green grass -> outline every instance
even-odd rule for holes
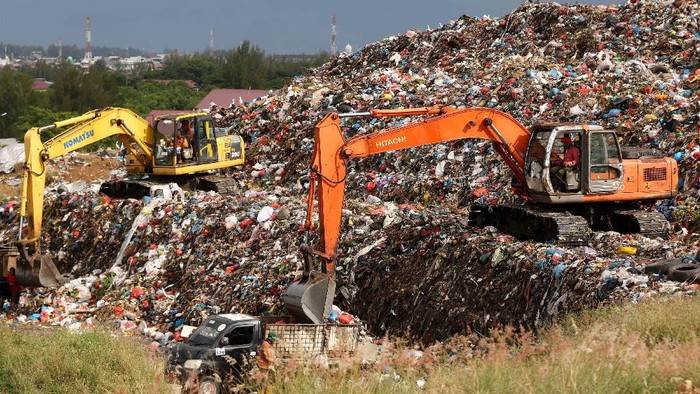
[[[169,392],[163,378],[164,358],[131,338],[120,338],[112,336],[108,331],[98,329],[81,333],[75,333],[64,330],[49,330],[42,328],[13,328],[3,325],[0,329],[0,392],[5,393],[165,393]]]

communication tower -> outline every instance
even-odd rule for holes
[[[85,59],[88,64],[91,64],[92,62],[93,57],[92,53],[91,36],[91,30],[90,19],[89,15],[86,19],[86,40]]]
[[[332,15],[331,34],[332,32],[331,51],[331,56],[336,56],[337,54],[336,33],[336,16],[334,12]]]

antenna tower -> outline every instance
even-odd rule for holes
[[[209,44],[209,54],[212,55],[213,55],[214,51],[214,37],[213,28],[210,29]]]
[[[91,36],[91,31],[90,18],[89,15],[86,19],[86,41],[85,60],[89,63],[91,63],[93,57],[92,53]]]
[[[336,33],[336,16],[334,12],[332,15],[331,34],[332,32],[331,49],[331,56],[336,56],[337,54]]]

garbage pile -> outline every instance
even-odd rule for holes
[[[433,31],[411,31],[376,42],[351,55],[343,55],[293,80],[284,90],[244,106],[211,108],[219,125],[244,136],[248,145],[247,165],[231,174],[239,183],[240,194],[184,193],[174,200],[109,200],[91,192],[62,191],[49,195],[43,243],[75,279],[59,289],[27,292],[24,302],[33,313],[22,317],[78,328],[88,314],[114,320],[123,331],[140,330],[163,345],[176,336],[182,324],[196,325],[209,313],[284,314],[279,296],[302,269],[299,248],[302,242],[313,125],[329,110],[359,113],[370,109],[440,105],[492,107],[511,114],[527,127],[539,122],[562,121],[599,124],[619,130],[626,144],[660,149],[678,160],[681,169],[680,196],[657,205],[674,224],[674,237],[668,241],[607,232],[595,235],[587,245],[569,248],[518,240],[490,229],[467,227],[466,214],[472,202],[511,202],[520,199],[508,191],[511,173],[488,143],[476,140],[452,142],[385,154],[351,162],[339,249],[337,306],[367,322],[371,331],[430,341],[470,330],[485,332],[492,327],[510,325],[536,329],[556,320],[566,313],[613,302],[638,302],[651,295],[693,292],[698,285],[669,281],[661,274],[644,274],[643,265],[658,258],[684,257],[695,253],[700,212],[697,205],[700,116],[700,40],[697,3],[639,1],[616,7],[529,2],[500,18],[463,16]],[[349,117],[341,124],[348,137],[399,125],[412,119],[372,119]],[[3,219],[2,240],[11,240],[17,232],[16,204],[0,209]]]
[[[638,1],[618,8],[586,5],[563,6],[555,3],[532,3],[523,5],[504,17],[476,19],[466,15],[434,31],[412,31],[374,43],[349,56],[342,55],[325,66],[295,80],[282,94],[257,101],[250,106],[230,111],[220,119],[249,137],[253,145],[249,151],[251,162],[263,168],[262,184],[281,175],[287,181],[305,174],[308,161],[301,153],[310,151],[310,129],[326,109],[362,112],[370,109],[447,104],[458,106],[486,106],[505,111],[527,126],[540,122],[567,121],[598,124],[618,129],[627,143],[648,147],[657,147],[670,154],[695,149],[694,134],[698,127],[700,74],[698,60],[698,21],[693,16],[699,5],[687,2],[656,2]],[[406,168],[406,152],[398,152],[351,163],[364,170],[410,173],[425,181],[444,159],[437,150],[446,150],[445,145],[421,149],[422,156],[437,156],[430,167],[422,166],[422,161]],[[388,121],[377,119],[367,122],[357,118],[348,118],[344,125],[349,136],[386,128]],[[478,177],[460,169],[472,160],[460,162],[447,161],[447,167],[457,163],[456,174],[449,176],[460,190],[466,180],[452,179],[466,173],[473,182]],[[276,172],[267,166],[284,164]],[[350,186],[349,193],[358,189]]]

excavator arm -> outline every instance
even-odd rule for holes
[[[313,230],[314,205],[317,198],[319,222],[319,246],[315,249],[303,246],[305,265],[303,277],[288,288],[284,296],[285,304],[297,320],[319,323],[330,313],[335,287],[334,281],[337,249],[339,237],[347,171],[347,159],[360,158],[385,152],[462,139],[482,139],[492,141],[494,147],[519,181],[525,185],[524,163],[530,132],[510,115],[493,109],[479,107],[463,109],[438,106],[434,107],[390,110],[375,110],[365,113],[341,114],[329,112],[314,128],[315,140],[310,171],[310,182],[305,227],[308,232]],[[368,116],[373,118],[392,117],[423,116],[422,119],[399,126],[345,140],[340,125],[340,118],[349,116]],[[321,272],[313,272],[312,254],[322,259]]]
[[[147,142],[154,137],[151,125],[144,119],[127,109],[119,108],[105,108],[88,112],[77,117],[57,122],[47,126],[31,128],[26,132],[24,140],[25,148],[25,163],[23,167],[23,177],[20,206],[20,222],[18,246],[21,256],[25,260],[23,265],[18,265],[16,271],[19,284],[26,285],[56,286],[62,278],[51,261],[50,256],[41,254],[40,242],[47,164],[48,160],[71,152],[116,134],[128,149],[136,150],[132,143],[139,147],[137,156],[144,166],[150,166],[152,162],[152,150]],[[41,133],[51,129],[60,128],[69,126],[73,127],[45,142],[41,142]],[[28,224],[25,231],[24,223]]]

